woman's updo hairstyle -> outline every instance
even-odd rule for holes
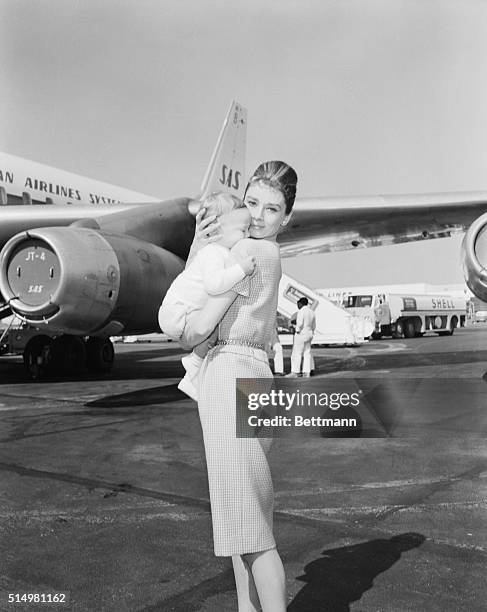
[[[283,194],[285,203],[285,213],[289,215],[293,207],[296,195],[297,175],[294,169],[283,161],[266,161],[259,165],[248,182],[246,192],[250,185],[257,182],[263,183],[277,190]]]

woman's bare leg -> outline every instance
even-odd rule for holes
[[[260,603],[262,612],[285,612],[286,608],[285,576],[282,562],[276,548],[265,551],[243,555],[245,561],[251,570]]]
[[[259,612],[261,608],[252,573],[250,568],[241,555],[234,555],[232,559],[236,585],[238,602],[238,612]]]

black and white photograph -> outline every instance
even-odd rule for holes
[[[0,585],[0,611],[155,612],[481,612],[487,597],[487,0],[0,0]]]

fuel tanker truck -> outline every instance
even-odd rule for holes
[[[428,332],[433,332],[441,336],[447,336],[452,335],[458,326],[464,326],[467,312],[466,299],[446,294],[441,295],[429,294],[412,294],[366,293],[346,296],[344,306],[349,312],[369,319],[373,325],[372,338],[379,338],[383,336],[391,336],[395,338],[408,338],[419,337]]]

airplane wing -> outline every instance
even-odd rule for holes
[[[0,250],[11,237],[20,232],[32,228],[58,226],[66,226],[83,219],[113,214],[118,212],[127,211],[136,205],[124,204],[98,206],[96,207],[87,205],[81,206],[76,205],[70,206],[37,206],[3,205],[0,209]]]
[[[0,211],[0,250],[11,237],[22,232],[42,228],[71,226],[118,233],[139,239],[169,250],[181,258],[186,258],[194,233],[194,219],[188,209],[193,200],[189,198],[176,198],[165,202],[124,204],[104,206],[34,206],[30,207],[20,206],[1,206]]]
[[[487,191],[485,192],[472,192],[363,197],[301,199],[296,201],[292,218],[285,231],[279,237],[282,255],[286,257],[402,243],[450,236],[455,233],[466,231],[475,219],[487,211]]]

